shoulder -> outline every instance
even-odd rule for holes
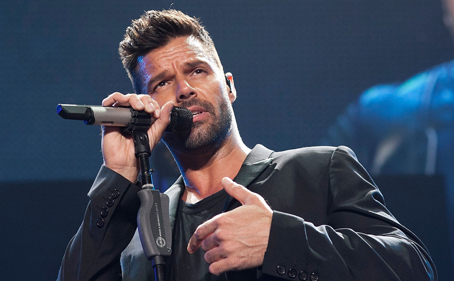
[[[309,147],[304,147],[293,149],[286,150],[282,151],[273,152],[271,156],[273,158],[290,158],[311,157],[330,157],[333,153],[340,152],[346,153],[355,156],[353,150],[346,146],[311,146]]]
[[[348,147],[344,146],[340,146],[336,147],[332,146],[314,146],[310,147],[305,147],[301,148],[275,152],[270,156],[273,158],[273,162],[278,166],[283,165],[289,165],[312,167],[312,168],[321,167],[325,167],[330,166],[333,159],[341,158],[350,158],[357,162],[357,157],[353,150]]]

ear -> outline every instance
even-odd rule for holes
[[[226,79],[226,83],[228,90],[230,102],[233,103],[236,99],[237,95],[233,79],[233,75],[229,72],[228,71],[225,75]]]

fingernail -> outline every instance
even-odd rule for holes
[[[145,105],[139,100],[136,105],[138,105],[136,106],[140,109],[145,108]]]
[[[222,184],[228,184],[234,182],[228,177],[224,177],[222,180]]]

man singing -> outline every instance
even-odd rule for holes
[[[161,140],[167,145],[179,167],[182,176],[169,189],[173,252],[166,260],[166,280],[294,280],[436,280],[436,270],[428,252],[418,238],[399,223],[385,207],[383,197],[368,174],[357,161],[353,152],[345,147],[315,147],[276,152],[257,144],[252,150],[243,143],[238,130],[232,106],[237,96],[232,74],[225,74],[213,42],[204,27],[195,19],[175,10],[147,12],[129,27],[119,49],[123,64],[134,86],[135,94],[114,93],[102,101],[103,106],[127,106],[150,113],[157,119],[148,130],[151,150]],[[151,262],[146,259],[137,232],[136,216],[140,203],[136,193],[141,189],[136,182],[139,170],[135,154],[133,140],[115,127],[104,127],[102,142],[104,163],[88,195],[90,199],[83,223],[69,244],[61,265],[58,280],[155,280]],[[193,125],[190,131],[169,133],[165,132],[173,106],[185,107],[193,113]]]

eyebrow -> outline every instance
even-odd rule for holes
[[[192,69],[195,68],[201,65],[206,65],[210,67],[211,69],[211,66],[206,61],[200,60],[197,60],[193,61],[184,63],[184,67]],[[168,72],[169,71],[165,70],[164,71],[158,74],[150,79],[147,84],[147,89],[149,89],[149,87],[158,81],[164,79]]]
[[[194,68],[198,66],[203,64],[205,65],[209,65],[208,63],[202,60],[198,60],[191,62],[187,62],[184,64],[185,66],[190,68]]]

